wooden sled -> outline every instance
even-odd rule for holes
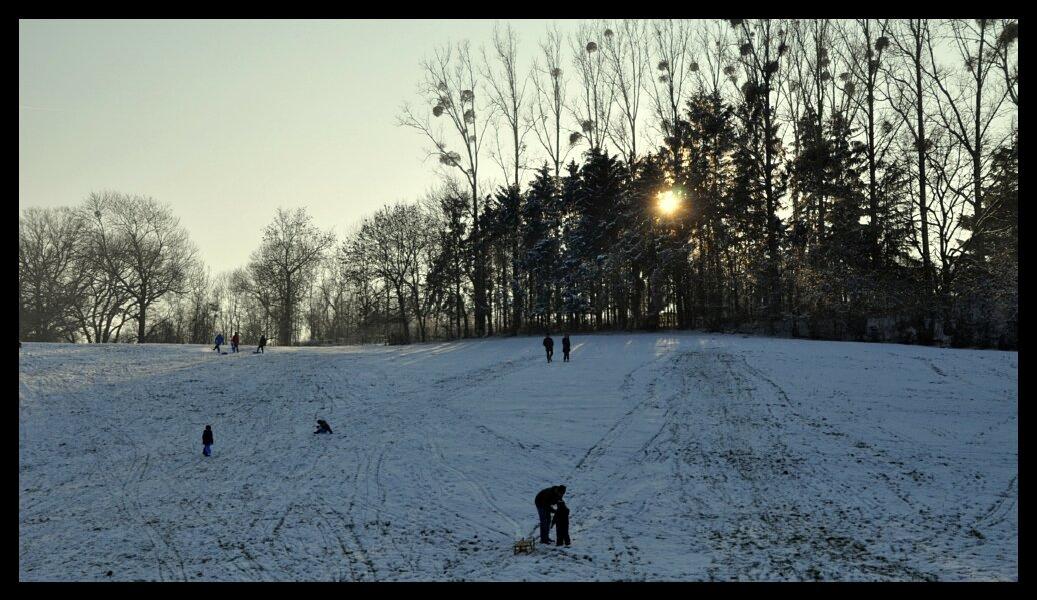
[[[516,555],[521,553],[525,553],[529,554],[533,552],[535,548],[535,540],[531,538],[519,540],[514,543],[514,554]]]

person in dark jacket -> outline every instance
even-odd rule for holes
[[[220,347],[224,342],[224,338],[222,334],[217,334],[215,339],[215,343],[214,350],[219,353],[221,352]]]
[[[202,436],[203,446],[203,455],[208,457],[211,456],[211,447],[214,442],[213,433],[211,429],[211,425],[206,425],[205,429]]]
[[[237,353],[239,345],[240,339],[239,333],[235,332],[231,339],[232,352]]]
[[[326,421],[322,419],[317,419],[317,430],[314,431],[314,434],[333,433],[329,425]]]
[[[537,509],[540,522],[540,539],[541,543],[550,543],[549,534],[551,522],[551,514],[555,510],[551,507],[561,501],[567,487],[563,485],[542,489],[536,496],[534,501]]]
[[[571,345],[569,335],[565,334],[562,339],[563,362],[569,362],[569,356]]]
[[[265,353],[264,349],[267,342],[267,339],[265,335],[262,335],[259,340],[259,344],[255,352],[256,353]]]
[[[548,363],[552,362],[553,350],[554,342],[549,333],[548,333],[543,341],[543,346],[545,347],[547,358]]]
[[[564,502],[559,499],[553,520],[556,531],[557,546],[570,546],[570,541],[568,529],[569,525],[569,510]]]

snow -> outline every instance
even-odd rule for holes
[[[22,344],[19,371],[19,576],[21,580],[835,580],[1018,580],[1017,353],[715,335],[662,333],[573,336],[572,362],[545,364],[539,336],[393,347],[275,348],[220,356],[201,346]],[[538,529],[533,497],[542,487],[566,484],[572,547],[538,546],[532,555],[512,555],[512,542]],[[202,457],[201,432],[210,423],[216,436],[212,458]],[[316,418],[326,418],[336,433],[313,436]]]

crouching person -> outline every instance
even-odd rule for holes
[[[542,489],[536,496],[534,500],[538,513],[540,524],[540,542],[546,544],[551,542],[549,535],[551,524],[551,516],[554,511],[553,505],[557,504],[562,498],[566,489],[565,485],[560,485]]]

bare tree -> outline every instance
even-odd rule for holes
[[[466,41],[452,47],[437,50],[433,58],[423,62],[425,77],[421,85],[421,93],[433,117],[447,116],[448,128],[464,147],[463,153],[450,150],[441,128],[433,128],[428,112],[404,105],[398,124],[420,131],[433,145],[434,149],[429,155],[437,155],[442,164],[456,169],[463,174],[471,190],[472,214],[472,240],[480,240],[479,221],[479,162],[487,128],[492,124],[495,107],[482,93],[481,79],[470,54],[470,44]],[[473,279],[476,335],[483,336],[486,331],[487,307],[484,256],[476,249]],[[481,246],[477,243],[472,246],[477,249]]]
[[[608,24],[600,49],[606,60],[605,78],[612,90],[611,94],[619,108],[619,124],[609,128],[610,137],[628,165],[632,166],[637,161],[638,118],[643,89],[646,85],[645,78],[649,76],[649,49],[646,29],[643,21],[628,19]]]
[[[880,260],[880,238],[882,226],[879,220],[878,168],[900,128],[890,121],[881,120],[882,79],[884,71],[881,67],[890,44],[888,20],[857,19],[851,26],[842,29],[843,60],[848,69],[844,90],[851,99],[856,113],[863,122],[864,141],[868,166],[868,212],[873,264],[877,266]]]
[[[401,204],[384,207],[362,222],[356,234],[344,244],[342,252],[345,261],[352,261],[359,257],[369,258],[373,275],[383,280],[386,290],[395,296],[404,343],[411,342],[410,325],[411,316],[417,317],[421,338],[425,339],[425,316],[429,305],[428,301],[422,301],[421,289],[427,276],[428,263],[426,262],[428,246],[434,242],[434,231],[430,216],[417,204]]]
[[[80,256],[84,240],[85,224],[78,214],[67,208],[48,209],[27,208],[19,219],[19,338],[37,341],[73,341],[76,328],[75,310],[86,295],[89,275],[83,267]]]
[[[313,274],[327,250],[334,242],[334,234],[320,230],[303,207],[293,211],[278,209],[274,221],[265,228],[261,246],[252,255],[248,268],[256,285],[272,290],[273,310],[277,317],[279,344],[288,345],[294,341],[297,308],[305,297],[313,279]]]
[[[778,213],[781,193],[777,180],[781,142],[777,103],[780,99],[776,92],[781,88],[782,72],[782,59],[788,52],[788,32],[782,23],[768,19],[752,20],[732,20],[732,26],[741,31],[739,51],[743,68],[746,75],[746,82],[740,89],[746,102],[758,106],[762,115],[762,154],[763,190],[766,203],[767,223],[766,231],[768,295],[768,316],[774,320],[781,312],[781,295],[779,241],[781,222]]]
[[[106,343],[119,339],[123,327],[131,318],[132,295],[120,284],[119,279],[107,268],[102,246],[94,236],[88,236],[80,250],[78,262],[86,280],[85,292],[80,302],[73,307],[75,317],[80,331],[89,343]],[[117,250],[109,247],[108,252]]]
[[[1019,99],[1018,82],[1019,78],[1018,69],[1018,51],[1012,49],[1017,47],[1015,43],[1019,36],[1018,21],[1010,19],[1001,21],[1000,34],[989,43],[994,56],[994,63],[1000,71],[1003,77],[1009,99],[1018,109]]]
[[[520,173],[525,167],[525,135],[529,132],[530,124],[523,121],[526,99],[526,90],[530,77],[528,73],[523,77],[520,72],[517,62],[517,36],[509,23],[503,31],[499,26],[495,26],[493,34],[494,53],[492,59],[487,56],[484,48],[484,79],[489,82],[490,101],[495,105],[497,114],[503,117],[511,146],[510,155],[507,160],[499,142],[499,130],[497,134],[497,150],[493,155],[504,173],[504,180],[508,181],[518,189],[520,185]]]
[[[536,91],[528,123],[553,164],[556,180],[560,175],[560,167],[573,147],[578,143],[582,134],[576,131],[568,131],[568,137],[563,143],[562,124],[563,114],[566,108],[566,86],[567,82],[562,65],[562,50],[564,38],[556,27],[548,30],[546,40],[540,44],[543,60],[543,66],[534,61],[532,72],[532,78]]]
[[[653,55],[652,60],[657,61],[661,71],[654,86],[649,88],[657,117],[661,125],[664,138],[673,142],[687,95],[690,91],[690,78],[688,74],[697,71],[699,67],[691,55],[691,46],[692,28],[686,20],[667,20],[655,22],[652,27]],[[676,143],[666,143],[671,149],[672,168],[675,176],[682,171]]]
[[[185,293],[188,272],[195,259],[196,251],[185,230],[169,208],[146,196],[120,194],[116,192],[92,193],[85,204],[85,214],[91,222],[91,236],[97,250],[97,256],[107,273],[132,300],[131,313],[138,325],[137,343],[145,343],[148,334],[147,317],[149,308],[168,294]]]
[[[581,134],[591,148],[604,148],[605,141],[609,139],[612,112],[615,90],[608,82],[606,74],[606,60],[596,40],[600,37],[607,38],[613,34],[607,27],[598,27],[588,24],[582,24],[570,39],[573,60],[579,78],[580,96],[571,109],[572,114],[580,124]]]
[[[938,289],[942,297],[950,291],[957,259],[962,256],[961,236],[962,218],[968,197],[970,158],[966,149],[944,130],[941,135],[932,137],[933,143],[927,157],[930,175],[929,179],[932,195],[932,209],[929,216],[930,225],[934,228],[939,274]]]
[[[965,149],[971,158],[972,174],[971,204],[974,222],[972,250],[979,263],[985,262],[983,191],[992,148],[997,148],[1011,135],[1011,131],[1004,131],[1001,138],[990,143],[991,127],[1000,119],[1004,102],[1009,95],[1010,86],[1000,85],[990,76],[997,64],[996,40],[1001,38],[998,28],[1005,27],[1002,22],[991,19],[959,20],[950,21],[951,36],[960,62],[957,73],[947,74],[938,66],[933,48],[933,36],[927,36],[928,53],[927,74],[935,85],[938,115],[944,127]]]
[[[694,40],[692,59],[688,63],[688,72],[693,73],[699,89],[704,90],[708,93],[720,95],[725,85],[727,78],[723,68],[732,62],[730,54],[731,41],[730,26],[725,22],[718,20],[712,20],[697,31]],[[701,57],[701,63],[698,59],[694,57]]]
[[[923,19],[899,21],[889,37],[898,60],[887,67],[887,86],[892,89],[885,94],[890,98],[889,106],[898,115],[908,131],[916,156],[916,196],[918,203],[920,244],[919,249],[923,264],[926,294],[932,294],[934,285],[930,250],[929,225],[930,208],[928,199],[927,158],[932,142],[927,136],[926,129],[930,116],[926,100],[929,95],[929,80],[923,77],[928,58],[930,30],[928,21]]]

